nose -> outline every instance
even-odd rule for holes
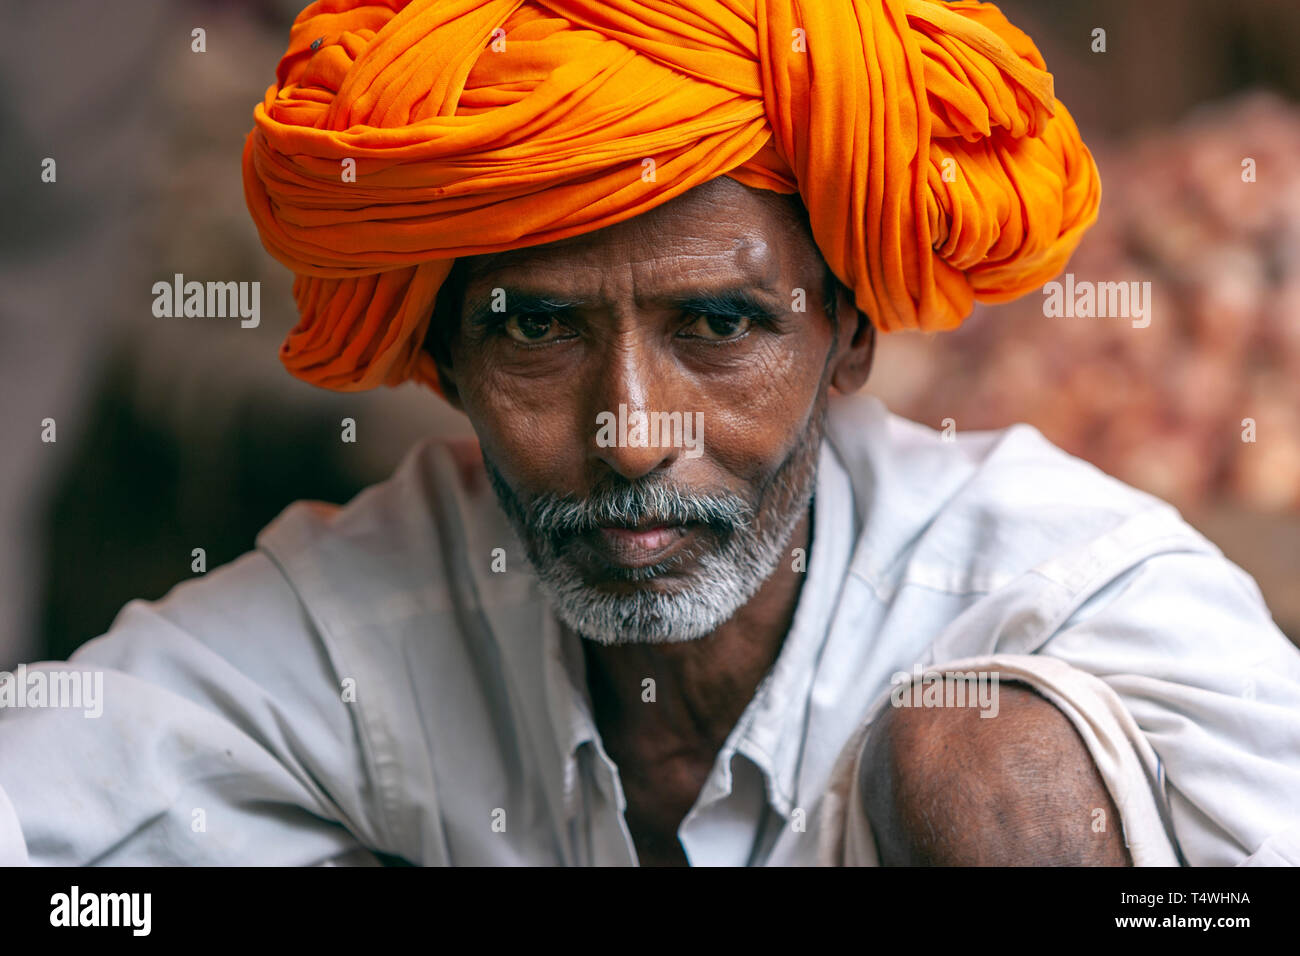
[[[675,443],[673,429],[663,426],[670,418],[665,414],[674,410],[674,375],[664,362],[656,360],[651,347],[629,335],[621,338],[597,359],[591,390],[590,415],[586,426],[589,430],[589,458],[630,481],[670,467],[682,451]]]

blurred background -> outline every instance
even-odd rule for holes
[[[0,22],[9,50],[0,65],[0,188],[6,213],[0,249],[0,670],[24,660],[60,658],[103,631],[131,597],[156,598],[192,574],[192,551],[202,547],[209,570],[251,548],[257,531],[296,498],[341,502],[390,473],[410,446],[427,434],[470,435],[465,419],[416,386],[350,395],[315,390],[282,371],[277,347],[295,320],[290,276],[263,252],[244,206],[240,175],[241,147],[301,5],[295,0],[61,0],[4,6]],[[1035,39],[1101,170],[1104,195],[1101,216],[1068,267],[1079,280],[1152,282],[1153,320],[1144,330],[1117,318],[1044,318],[1042,296],[978,310],[957,332],[934,336],[906,333],[882,337],[869,389],[898,412],[937,428],[950,417],[962,431],[1028,421],[1068,451],[1171,502],[1258,581],[1280,626],[1300,644],[1300,56],[1300,5],[1291,0],[1005,0],[997,5]],[[176,273],[191,279],[261,281],[261,325],[244,330],[236,319],[154,318],[152,284]],[[345,416],[357,421],[355,444],[338,439]],[[40,181],[46,157],[56,160],[56,182]],[[1244,158],[1255,159],[1256,182],[1241,181]],[[205,30],[206,51],[192,52],[193,29]],[[44,419],[55,420],[55,442],[42,441]],[[1093,52],[1096,28],[1105,29],[1106,52]],[[1256,441],[1242,441],[1248,418]]]

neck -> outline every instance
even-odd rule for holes
[[[611,758],[622,766],[620,756],[653,763],[679,756],[707,760],[710,765],[778,656],[791,624],[805,574],[792,569],[789,555],[795,547],[810,553],[811,506],[795,529],[784,551],[785,557],[755,595],[727,622],[704,638],[679,643],[608,645],[582,640],[595,719]],[[654,701],[648,701],[647,678],[653,680]]]

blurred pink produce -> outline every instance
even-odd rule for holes
[[[1103,180],[1101,216],[1066,268],[1078,282],[1150,282],[1150,325],[1141,329],[1128,317],[1046,317],[1043,293],[1032,293],[1015,303],[978,309],[960,330],[933,336],[905,333],[882,337],[872,389],[901,413],[936,427],[949,416],[963,429],[995,428],[1020,420],[1034,424],[1056,443],[1125,481],[1193,511],[1226,505],[1267,512],[1300,512],[1300,109],[1270,93],[1255,93],[1197,112],[1184,122],[1116,150],[1093,146]],[[1255,182],[1242,181],[1245,159],[1254,159]],[[1255,442],[1245,441],[1253,421]]]

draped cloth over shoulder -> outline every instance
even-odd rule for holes
[[[989,3],[917,0],[319,0],[300,14],[244,149],[245,198],[267,250],[298,275],[293,288],[301,319],[280,350],[286,368],[307,382],[345,392],[417,380],[437,389],[433,360],[421,350],[437,292],[455,258],[548,242],[624,221],[722,174],[753,187],[800,194],[822,255],[880,331],[952,329],[980,302],[1006,301],[1042,285],[1060,271],[1097,212],[1101,190],[1095,165],[1031,40]]]

